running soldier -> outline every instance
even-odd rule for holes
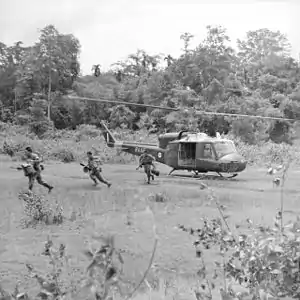
[[[140,156],[139,161],[139,166],[135,169],[137,170],[143,166],[148,165],[152,166],[152,170],[155,172],[156,172],[156,168],[154,164],[154,161],[156,161],[155,157],[149,153],[148,149],[145,149],[143,154]],[[154,176],[152,173],[151,176],[152,180],[154,180]],[[145,168],[145,171],[147,174],[146,170]]]
[[[105,180],[102,175],[101,172],[102,172],[102,168],[101,167],[102,163],[99,157],[93,155],[91,151],[88,151],[87,154],[88,159],[88,163],[87,165],[90,171],[90,177],[94,182],[94,186],[98,185],[97,179],[101,182],[105,184],[109,187],[111,187],[111,183]]]
[[[42,179],[41,172],[44,168],[40,164],[42,161],[38,155],[39,154],[33,153],[33,152],[31,147],[26,147],[25,151],[25,155],[28,161],[32,166],[34,171],[33,173],[28,175],[29,181],[29,190],[33,191],[32,190],[34,184],[35,178],[39,184],[47,188],[48,188],[48,193],[50,193],[54,187],[49,185]]]

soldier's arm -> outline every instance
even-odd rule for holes
[[[93,161],[92,160],[88,160],[87,165],[88,168],[91,169],[93,165]]]
[[[143,156],[142,154],[139,158],[139,164],[137,168],[136,169],[142,168],[141,167],[143,158]]]

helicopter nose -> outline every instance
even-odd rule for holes
[[[239,168],[238,170],[239,172],[244,170],[246,168],[247,162],[244,157],[237,153],[234,153],[226,155],[224,157],[220,158],[220,161],[226,163],[237,163],[239,164]]]

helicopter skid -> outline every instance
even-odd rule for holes
[[[234,178],[239,175],[237,174],[239,173],[226,173],[220,174],[222,173],[217,172],[218,175],[223,178],[229,178],[227,179]]]

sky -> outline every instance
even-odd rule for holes
[[[300,37],[297,31],[300,26],[300,0],[273,1],[259,0],[138,0],[15,0],[0,0],[0,41],[8,45],[21,40],[26,45],[33,44],[38,38],[39,34],[38,30],[49,24],[53,24],[62,33],[72,33],[78,38],[81,44],[80,62],[83,75],[90,74],[93,64],[100,64],[103,70],[107,70],[111,64],[124,59],[131,53],[135,53],[137,49],[142,49],[151,54],[163,53],[179,57],[184,44],[179,35],[185,32],[189,32],[195,36],[191,46],[195,46],[205,39],[206,25],[220,25],[226,28],[234,46],[237,38],[244,39],[247,31],[262,28],[267,28],[274,31],[279,30],[287,36],[292,46],[292,54],[295,58],[299,58],[300,48]]]

